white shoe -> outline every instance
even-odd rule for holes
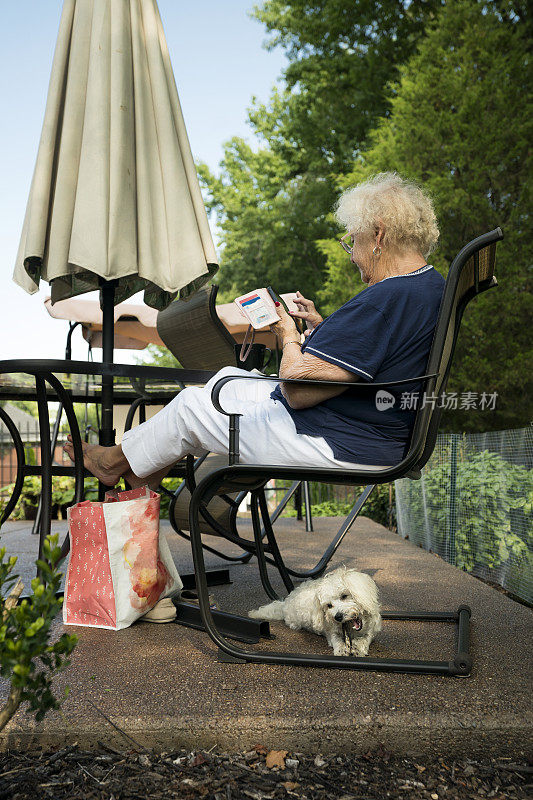
[[[159,601],[156,604],[151,610],[141,617],[142,621],[157,623],[165,623],[174,621],[177,613],[171,598],[164,598]]]

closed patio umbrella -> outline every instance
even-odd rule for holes
[[[145,304],[161,310],[176,296],[186,297],[202,286],[217,269],[216,256],[181,110],[161,20],[155,0],[64,0],[40,142],[13,279],[29,293],[37,292],[41,278],[51,284],[52,303],[100,288],[103,317],[103,361],[113,361],[113,306],[143,289]],[[112,380],[104,378],[102,394],[102,444],[112,444]]]

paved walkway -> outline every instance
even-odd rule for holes
[[[455,610],[462,602],[472,606],[472,636],[473,672],[470,678],[457,678],[217,663],[213,644],[205,634],[179,626],[139,623],[121,633],[81,628],[71,666],[57,681],[58,692],[67,684],[71,690],[60,714],[51,714],[39,725],[22,710],[11,722],[0,743],[4,746],[56,745],[77,742],[85,748],[101,741],[128,749],[128,740],[111,723],[147,747],[169,749],[173,747],[245,749],[260,742],[270,748],[310,752],[364,752],[380,746],[400,754],[518,757],[532,743],[530,704],[531,611],[502,594],[363,517],[355,523],[332,566],[343,563],[370,573],[380,587],[384,610]],[[453,626],[442,623],[386,622],[370,653],[376,656],[439,659],[451,658],[454,646]],[[277,524],[278,539],[290,563],[311,567],[321,553],[340,520],[317,517],[314,533],[306,534],[302,524],[291,518]],[[221,609],[243,613],[265,601],[254,565],[231,567],[233,584],[212,590]],[[1,544],[20,556],[21,573],[29,580],[37,545],[27,523],[8,523],[2,531]],[[298,646],[312,652],[329,652],[324,640],[311,634],[290,631],[274,622],[275,641],[260,645],[278,650]],[[189,546],[164,526],[180,573],[192,572]],[[208,567],[223,566],[218,558],[207,556]],[[65,522],[52,526],[64,534]]]

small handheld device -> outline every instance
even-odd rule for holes
[[[259,329],[275,323],[280,320],[275,307],[275,301],[267,289],[262,288],[236,298],[235,303],[254,329]]]
[[[270,285],[267,290],[274,303],[280,303],[288,314],[290,314],[289,308],[281,296],[277,295]],[[293,318],[297,329],[302,334],[302,322],[298,317]]]

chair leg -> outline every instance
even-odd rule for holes
[[[361,511],[366,501],[375,487],[375,485],[367,485],[361,494],[321,558],[315,566],[309,570],[303,571],[298,571],[287,567],[288,573],[294,577],[301,579],[320,577],[324,572],[333,556],[337,550]]]
[[[205,550],[227,561],[240,564],[248,563],[252,556],[250,552],[245,552],[236,556],[231,556],[204,543],[203,546]],[[176,492],[171,500],[169,508],[169,520],[172,528],[180,537],[190,542],[190,536],[177,527],[175,523],[173,509],[174,505],[177,501],[178,493]],[[211,520],[207,519],[208,523],[212,524]],[[218,529],[212,525],[216,531]],[[204,512],[204,517],[206,516]]]
[[[361,496],[362,500],[358,506],[355,514],[351,513],[341,527],[319,563],[311,570],[302,572],[289,568],[285,565],[274,539],[274,545],[277,551],[277,558],[266,555],[264,557],[267,563],[276,567],[282,576],[288,592],[292,591],[293,585],[290,576],[302,579],[319,577],[325,570],[333,555],[345,536],[374,486],[366,493]],[[208,524],[225,539],[244,548],[251,547],[245,556],[231,557],[207,545],[203,544],[204,549],[226,560],[238,563],[248,563],[253,554],[256,554],[257,547],[239,536],[237,530],[228,534],[211,516],[205,507],[201,507],[201,514]],[[310,484],[294,481],[272,514],[263,515],[264,520],[269,519],[269,524],[271,529],[273,524],[280,516],[290,500],[298,490],[302,489],[303,493],[306,515],[306,531],[313,531],[309,488]],[[191,538],[173,524],[172,501],[169,511],[169,518],[172,526],[176,533],[189,542]],[[263,539],[267,534],[267,526],[265,521],[260,534]]]
[[[230,531],[221,525],[210,513],[206,505],[202,504],[200,509],[200,513],[203,518],[213,529],[219,536],[234,544],[241,547],[245,551],[245,555],[238,556],[238,560],[247,564],[255,553],[255,545],[250,541],[239,536],[236,526],[236,512],[231,514],[230,519]]]
[[[259,506],[267,539],[273,559],[287,591],[289,593],[295,588],[293,583],[280,553],[270,519],[264,490],[261,490],[257,493]],[[263,552],[263,533],[259,524],[258,530],[258,534],[255,538],[257,548]],[[255,525],[254,527],[254,535],[255,533]]]
[[[281,556],[280,559],[283,563],[284,568],[289,575],[298,579],[318,578],[323,574],[332,558],[361,511],[366,501],[375,487],[375,484],[366,486],[321,558],[313,568],[305,571],[300,571],[290,568],[285,565]],[[280,566],[273,558],[266,556],[266,562],[277,567]],[[273,514],[270,518],[271,525],[276,518]],[[264,528],[261,535],[265,535],[266,531]]]
[[[308,481],[304,481],[302,485],[304,501],[305,516],[306,532],[313,532],[313,523],[311,505],[310,490],[310,486]]]
[[[52,463],[49,419],[45,380],[41,376],[35,375],[41,445],[41,470],[41,517],[39,525],[39,545],[38,558],[42,560],[44,540],[50,535],[51,526],[51,508],[52,476],[51,471]],[[41,571],[38,567],[37,576],[41,576]]]
[[[265,558],[264,541],[261,529],[261,520],[258,507],[258,492],[251,492],[251,507],[252,521],[259,571],[261,582],[266,593],[271,600],[279,600],[281,599],[272,586],[268,573],[267,563]]]
[[[299,487],[301,482],[299,481],[294,481],[288,489],[286,493],[276,508],[270,516],[271,523],[275,522],[281,514]]]
[[[458,630],[458,641],[454,658],[449,661],[434,661],[403,659],[384,659],[364,657],[311,655],[289,652],[271,652],[247,650],[227,641],[217,628],[210,607],[205,565],[199,523],[201,492],[195,491],[191,499],[190,510],[190,533],[200,611],[205,629],[212,640],[219,647],[220,660],[236,663],[262,663],[284,665],[307,666],[376,671],[464,676],[469,674],[471,667],[471,660],[468,650],[470,609],[466,606],[462,606],[455,612],[404,613],[383,614],[383,619],[414,619],[450,622],[456,622]],[[255,514],[259,516],[256,505]]]
[[[267,564],[275,566],[281,576],[288,593],[292,591],[294,586],[291,576],[300,579],[318,578],[323,574],[332,558],[356,519],[376,485],[366,486],[318,563],[311,570],[299,571],[287,567],[279,550],[271,523],[277,519],[293,494],[299,487],[300,483],[295,480],[272,515],[268,513],[264,491],[259,492],[256,501],[252,500],[252,522],[254,530],[254,551],[238,557],[227,556],[221,552],[203,543],[204,549],[229,561],[240,563],[248,563],[253,554],[257,555],[262,583],[266,593],[273,600],[280,599],[272,586],[268,577]],[[200,507],[200,512],[210,525],[229,541],[245,547],[245,541],[235,532],[235,536],[219,527],[217,522],[211,518],[203,503]],[[190,537],[173,526],[173,516],[171,507],[169,517],[175,531],[186,540],[191,541]],[[306,505],[310,507],[308,486],[303,488]],[[262,543],[266,535],[271,555],[267,555]],[[262,527],[257,512],[257,500],[261,509]],[[256,530],[256,523],[260,526],[260,534]]]
[[[270,564],[278,569],[288,593],[295,587],[290,576],[302,580],[320,577],[325,571],[329,563],[358,516],[375,486],[371,485],[366,486],[321,558],[315,566],[309,570],[299,571],[291,568],[286,565],[279,550],[271,524],[277,519],[290,499],[299,487],[299,482],[295,481],[287,492],[282,501],[270,516],[265,501],[261,513],[263,521],[260,534],[261,542],[266,536],[270,546],[271,556],[267,555],[262,547],[262,559],[266,562],[264,566],[264,574],[266,574],[266,564]],[[228,535],[209,514],[206,508],[202,504],[200,511],[205,520],[227,540],[244,547],[247,543],[237,533]],[[227,556],[222,552],[203,544],[204,549],[229,561],[233,561],[237,563],[248,563],[254,553],[259,556],[256,533],[254,527],[254,541],[253,552],[248,551],[246,555],[235,557]],[[267,578],[268,583],[263,585],[268,596],[272,599],[279,599]],[[180,535],[190,542],[190,537],[178,530],[173,524],[173,516],[170,509],[169,518],[174,529]],[[252,523],[254,514],[252,502]],[[307,496],[304,488],[304,498]]]
[[[164,490],[171,498],[169,508],[169,520],[172,528],[180,537],[190,542],[190,537],[185,533],[179,529],[175,523],[174,514],[174,507],[179,496],[186,486],[192,494],[196,486],[195,471],[205,460],[208,454],[207,453],[195,459],[191,456],[187,456],[186,471],[186,478],[174,493]],[[231,556],[204,543],[203,546],[205,550],[229,562],[240,564],[247,564],[253,555],[247,551],[237,556]],[[218,533],[224,537],[225,532],[211,516],[205,507],[202,510],[202,515],[206,521]],[[241,492],[234,504],[237,508],[245,492]]]
[[[241,556],[231,556],[222,552],[203,543],[203,548],[207,551],[229,562],[240,564],[245,564],[249,562],[253,555],[251,552]],[[180,537],[189,542],[191,541],[190,536],[183,531],[177,528],[173,528],[174,530]]]
[[[272,539],[269,539],[272,555],[263,554],[266,563],[276,567],[280,573],[288,591],[292,591],[293,586],[290,576],[303,580],[320,577],[325,571],[331,559],[356,520],[368,498],[374,489],[376,485],[367,485],[359,497],[321,558],[313,568],[303,571],[299,571],[288,567],[285,563],[275,540],[272,528],[272,524],[279,516],[291,497],[298,488],[298,482],[294,482],[272,515],[263,514],[263,526],[261,530],[261,540],[267,535],[267,528],[271,531]],[[201,515],[206,516],[204,508]],[[231,537],[226,537],[231,541]],[[271,599],[280,599],[276,597]]]

